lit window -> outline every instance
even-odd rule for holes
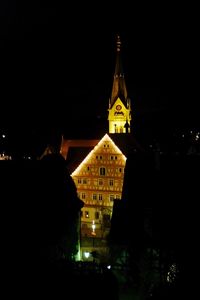
[[[99,174],[102,176],[105,176],[106,171],[105,167],[101,167],[99,170]]]
[[[103,198],[102,194],[99,194],[99,200],[102,200]]]
[[[85,211],[85,218],[89,218],[89,212],[87,211]]]
[[[109,185],[112,186],[114,185],[114,180],[112,179],[109,180]]]
[[[97,200],[97,194],[93,194],[93,200]]]

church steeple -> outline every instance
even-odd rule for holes
[[[119,35],[117,35],[116,46],[116,62],[113,83],[111,97],[109,101],[109,110],[108,108],[109,113],[108,117],[109,123],[109,133],[125,133],[130,132],[131,110],[131,105],[129,97],[128,99],[126,84],[123,70],[122,66],[121,55],[121,40]]]
[[[117,98],[118,97],[120,97],[122,101],[126,102],[127,96],[127,92],[125,80],[124,75],[121,58],[121,42],[119,34],[117,37],[116,48],[117,52],[116,57],[116,62],[114,75],[112,91],[111,96],[110,105],[112,106]]]

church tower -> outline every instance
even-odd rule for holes
[[[108,116],[109,126],[109,133],[130,133],[131,111],[131,104],[130,100],[127,95],[127,91],[126,86],[124,75],[122,67],[121,56],[120,57],[121,51],[121,42],[119,34],[117,37],[116,50],[116,62],[113,83],[111,97],[109,100]]]

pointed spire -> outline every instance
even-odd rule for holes
[[[125,80],[123,71],[120,53],[121,53],[121,40],[119,35],[117,35],[116,46],[116,52],[117,50],[116,58],[116,62],[114,76],[112,91],[111,96],[111,100],[110,104],[112,108],[112,106],[117,98],[120,97],[120,98],[124,103],[126,107],[127,97],[127,92]]]

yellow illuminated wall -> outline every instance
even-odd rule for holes
[[[114,104],[113,105],[109,110],[108,108],[109,113],[108,117],[109,123],[109,133],[123,133],[130,132],[131,112],[129,104],[127,109],[125,106],[119,97],[118,97]],[[126,132],[126,123],[128,123],[129,126]]]

